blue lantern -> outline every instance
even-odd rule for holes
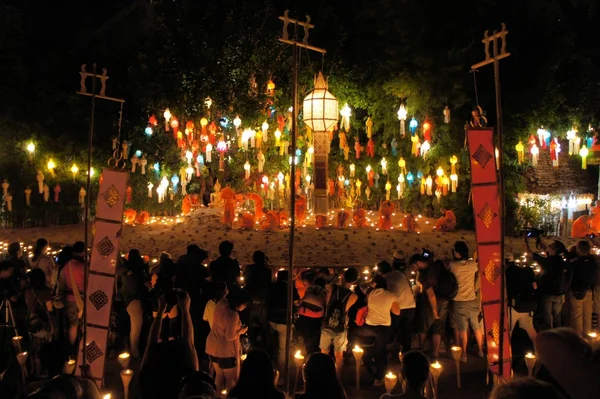
[[[302,150],[299,148],[297,148],[296,151],[296,156],[299,157],[302,155]]]
[[[173,192],[176,193],[177,193],[178,185],[180,181],[179,177],[176,175],[174,175],[171,179],[171,180],[173,187]]]
[[[227,128],[229,123],[229,121],[227,117],[223,117],[219,119],[219,123],[223,128]]]
[[[591,148],[593,144],[593,137],[589,137],[586,139],[587,143],[587,148]]]
[[[140,150],[136,150],[135,155],[135,156],[139,158],[140,156],[141,158],[142,152]]]
[[[424,177],[422,176],[424,176],[422,171],[420,169],[417,173],[417,179],[420,180]]]
[[[412,172],[409,171],[406,177],[406,179],[408,183],[409,187],[412,186],[414,180],[414,176],[413,176]]]
[[[204,165],[204,159],[203,155],[200,154],[198,155],[196,160],[198,164],[203,165]]]
[[[346,185],[344,186],[349,186],[350,182],[350,180],[349,179],[345,179],[344,184]]]
[[[151,136],[153,133],[153,129],[149,126],[145,128],[145,133],[149,136]]]
[[[157,162],[153,165],[153,169],[158,173],[160,170],[160,166],[159,162]]]
[[[417,127],[418,127],[418,123],[416,119],[413,117],[410,122],[409,124],[409,128],[412,134],[414,135],[415,132]]]

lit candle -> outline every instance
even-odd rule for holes
[[[385,385],[387,393],[390,394],[397,382],[397,376],[390,371],[385,375]]]
[[[119,353],[118,360],[123,370],[124,369],[128,369],[130,357],[130,353],[126,352],[124,352],[120,354]]]
[[[528,370],[528,376],[531,377],[533,372],[534,367],[536,362],[536,357],[533,353],[529,352],[525,355],[525,360]]]
[[[360,365],[362,357],[363,357],[364,351],[362,348],[357,345],[355,345],[355,346],[352,350],[355,359],[356,369],[356,386],[357,390],[360,390]]]
[[[457,388],[461,388],[460,366],[460,360],[462,352],[462,348],[458,346],[452,346],[451,348],[451,352],[456,364],[457,385]]]

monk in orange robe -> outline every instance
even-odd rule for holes
[[[295,211],[296,223],[299,224],[303,224],[305,220],[307,207],[307,201],[305,196],[300,195],[296,195],[295,207]]]
[[[247,230],[252,230],[254,226],[255,222],[255,218],[254,215],[248,212],[246,212],[242,215],[241,220],[241,228]]]
[[[260,220],[264,217],[263,208],[264,205],[262,197],[258,194],[254,193],[252,193],[248,195],[248,199],[254,201],[255,215],[256,219]]]
[[[315,218],[315,226],[318,230],[327,226],[327,216],[325,215],[316,215]]]
[[[446,232],[455,230],[456,226],[456,218],[452,210],[446,210],[442,208],[441,211],[444,215],[438,219],[434,230],[439,231]]]
[[[234,191],[228,186],[221,190],[221,198],[224,203],[223,218],[223,222],[228,228],[232,228],[235,217],[235,204],[236,196]]]
[[[358,227],[365,227],[367,224],[366,217],[366,213],[364,209],[360,207],[354,211],[353,216],[353,221],[355,226]]]
[[[395,210],[395,205],[390,201],[383,201],[381,205],[380,209],[379,230],[389,230],[392,226],[392,219],[391,221],[392,214]]]
[[[136,224],[140,224],[143,225],[147,224],[150,218],[150,216],[148,212],[146,211],[141,211],[137,216],[135,222]]]
[[[342,229],[346,227],[347,222],[350,217],[350,213],[348,211],[342,210],[337,213],[337,227],[338,229]]]
[[[185,215],[189,214],[191,210],[200,206],[199,196],[196,194],[189,194],[185,196],[184,197],[182,201],[182,213]]]
[[[128,224],[133,224],[136,218],[137,213],[136,210],[129,208],[131,209],[126,209],[124,212],[125,223]]]
[[[289,215],[286,211],[282,210],[281,210],[277,212],[279,224],[277,225],[281,228],[283,226],[288,226],[289,222]]]
[[[268,211],[265,216],[266,216],[265,220],[261,223],[261,230],[266,231],[271,231],[277,228],[279,224],[279,218],[276,212],[274,211]]]
[[[571,230],[571,237],[576,238],[585,238],[591,234],[596,233],[590,228],[589,224],[593,217],[589,215],[583,215],[575,220],[572,225]]]

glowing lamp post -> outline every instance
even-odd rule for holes
[[[314,194],[314,204],[315,216],[320,215],[327,215],[328,211],[328,201],[326,192],[328,160],[327,151],[328,144],[327,131],[338,121],[338,100],[329,92],[327,83],[323,77],[322,73],[319,73],[314,83],[314,88],[305,98],[303,104],[303,110],[304,122],[314,133],[314,183],[315,187]]]
[[[217,144],[217,149],[220,155],[219,158],[219,171],[224,171],[224,154],[227,149],[227,144],[224,140],[220,140]]]
[[[397,115],[400,122],[400,125],[401,137],[405,137],[405,124],[407,117],[407,111],[404,105],[405,104],[401,104],[397,112]]]

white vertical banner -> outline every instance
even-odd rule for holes
[[[82,375],[81,367],[85,353],[88,370],[88,375],[100,385],[103,380],[107,348],[107,343],[114,292],[116,268],[119,255],[119,247],[122,228],[123,213],[126,195],[126,190],[129,184],[129,172],[104,169],[101,176],[94,223],[88,279],[85,291],[86,311],[86,333],[85,352],[83,342],[81,342],[77,360],[76,375]]]

